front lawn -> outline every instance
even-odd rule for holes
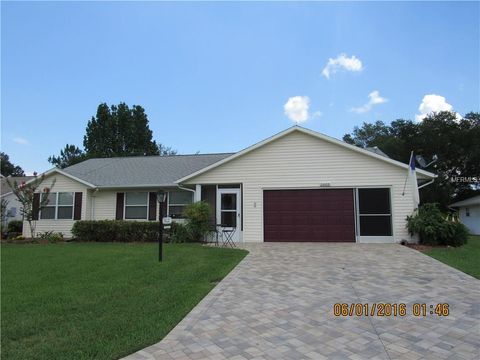
[[[470,236],[467,244],[457,248],[436,248],[425,251],[424,253],[438,260],[464,272],[480,280],[480,236]]]
[[[165,263],[158,264],[155,244],[127,244],[85,243],[81,244],[45,245],[2,245],[1,264],[1,333],[2,359],[115,359],[129,354],[161,340],[214,286],[216,282],[227,275],[246,254],[244,250],[202,247],[198,245],[165,245]]]

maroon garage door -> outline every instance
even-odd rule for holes
[[[323,190],[264,190],[264,242],[355,242],[354,197],[353,189],[328,189]]]

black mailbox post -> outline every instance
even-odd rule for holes
[[[163,204],[166,200],[167,193],[166,195],[166,193],[162,191],[158,191],[157,194],[157,200],[159,204],[159,228],[158,239],[159,251],[158,255],[159,257],[159,262],[163,262],[163,216],[164,218],[163,209]]]

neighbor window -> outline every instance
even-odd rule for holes
[[[48,204],[41,209],[40,219],[73,219],[73,214],[74,196],[73,192],[60,192],[56,193],[43,194],[41,195],[43,199],[48,196]]]
[[[126,192],[125,195],[125,219],[134,220],[147,219],[148,211],[148,192]]]
[[[358,189],[358,210],[359,228],[360,236],[392,236],[392,226],[391,211],[390,192],[390,188],[365,188],[361,189]]]
[[[466,215],[466,217],[470,217],[470,209],[468,207],[465,209]]]
[[[175,218],[182,218],[185,207],[193,202],[193,196],[192,192],[186,191],[169,191],[168,202],[169,206],[168,207],[168,213],[170,217]]]

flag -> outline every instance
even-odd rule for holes
[[[410,181],[412,196],[414,204],[414,208],[415,210],[418,208],[420,200],[419,196],[419,192],[416,174],[415,167],[415,159],[413,151],[412,150],[411,154],[409,166],[409,170],[408,177]]]

